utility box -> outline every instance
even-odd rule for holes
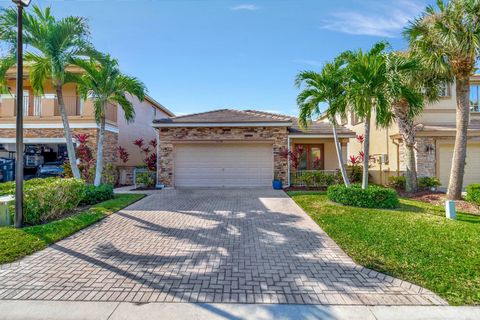
[[[15,199],[13,196],[9,195],[8,196],[4,196],[0,197],[0,226],[9,226],[11,225],[10,212],[9,214],[8,204]]]

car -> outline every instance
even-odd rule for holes
[[[63,163],[59,162],[49,162],[43,164],[38,167],[37,173],[37,177],[49,177],[62,176],[64,173]]]

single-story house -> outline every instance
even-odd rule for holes
[[[158,184],[168,187],[249,187],[270,186],[274,178],[281,179],[285,186],[289,185],[292,168],[290,157],[286,156],[285,150],[292,150],[301,145],[303,152],[295,170],[338,170],[338,164],[331,124],[323,122],[313,122],[306,129],[299,126],[297,118],[290,116],[251,110],[236,110],[222,109],[212,111],[154,120],[153,127],[157,129],[157,174]],[[339,125],[337,130],[342,146],[342,151],[346,162],[346,152],[349,139],[355,137],[355,133]]]

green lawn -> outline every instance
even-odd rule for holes
[[[435,292],[444,298],[451,304],[480,304],[480,217],[460,213],[456,222],[443,217],[443,208],[416,201],[402,199],[400,208],[396,210],[366,209],[343,206],[330,202],[324,193],[312,192],[290,192],[289,194],[355,261],[362,265],[420,285]]]
[[[46,224],[19,229],[15,229],[11,227],[0,227],[0,264],[11,262],[42,249],[53,243],[73,234],[78,231],[121,209],[143,198],[144,194],[117,194],[114,199],[103,202],[93,206],[86,210],[67,218],[51,222]]]

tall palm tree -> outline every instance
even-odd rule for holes
[[[106,114],[107,103],[118,105],[123,109],[126,121],[132,121],[135,116],[134,106],[126,97],[127,93],[143,101],[146,94],[146,89],[144,84],[136,78],[122,74],[119,68],[118,61],[107,55],[98,60],[91,59],[87,60],[75,59],[75,64],[83,69],[84,73],[77,79],[79,93],[83,99],[93,98],[95,115],[97,123],[100,127],[97,146],[96,170],[95,174],[94,185],[100,186],[103,169],[103,148],[105,136]]]
[[[455,81],[457,106],[456,111],[456,137],[447,195],[449,199],[457,199],[461,198],[467,147],[467,134],[470,112],[469,100],[470,78],[475,69],[475,64],[479,58],[480,54],[480,0],[450,0],[446,5],[443,1],[437,0],[437,8],[429,6],[421,16],[411,22],[405,31],[405,35],[409,41],[412,52],[420,58],[432,69],[447,76],[451,82]]]
[[[415,192],[417,189],[417,178],[415,152],[414,150],[415,142],[415,137],[414,120],[423,110],[425,104],[438,100],[438,90],[439,80],[433,76],[421,63],[420,61],[412,56],[410,52],[394,52],[387,55],[387,61],[386,59],[388,79],[387,88],[395,122],[397,123],[404,145],[404,161],[406,169],[406,192]]]
[[[30,81],[35,91],[41,95],[44,91],[44,85],[49,80],[55,90],[62,120],[68,155],[74,177],[80,178],[80,173],[76,161],[76,156],[63,96],[63,85],[71,81],[71,75],[67,70],[74,59],[80,56],[87,56],[93,52],[87,39],[89,35],[89,30],[87,22],[84,18],[71,16],[57,19],[51,14],[51,10],[48,6],[43,12],[38,6],[34,6],[32,14],[25,12],[23,17],[24,39],[29,48],[25,55],[25,60],[30,68]],[[14,8],[7,8],[2,10],[0,17],[0,33],[3,39],[12,44],[16,42],[15,36],[16,32],[17,13]]]
[[[378,42],[369,51],[365,52],[361,49],[354,51],[347,51],[339,55],[339,59],[343,60],[347,82],[346,89],[346,99],[351,111],[364,121],[364,150],[362,188],[364,189],[368,187],[368,171],[369,163],[370,131],[372,119],[372,113],[375,113],[375,124],[381,127],[387,127],[391,122],[393,116],[388,99],[388,93],[386,89],[387,80],[386,57],[385,49],[387,48],[388,44],[384,42]]]
[[[332,126],[338,162],[345,185],[348,187],[350,183],[344,164],[341,148],[336,129],[337,124],[336,120],[337,116],[346,117],[346,111],[345,86],[344,73],[338,60],[333,62],[325,64],[320,73],[309,71],[303,71],[298,74],[295,80],[296,86],[300,88],[304,83],[304,89],[298,94],[297,101],[300,113],[299,119],[301,125],[306,127],[313,116],[320,116],[320,103],[328,103],[327,114]]]

